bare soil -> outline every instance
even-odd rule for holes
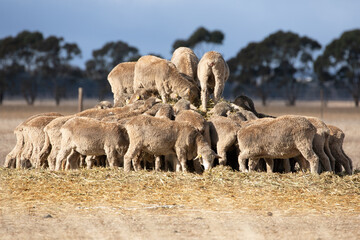
[[[209,190],[200,189],[201,197],[191,182],[185,180],[176,196],[165,195],[174,193],[168,189],[163,191],[159,184],[160,179],[150,184],[141,183],[136,189],[121,178],[118,184],[112,183],[106,185],[106,192],[102,192],[101,182],[92,183],[93,179],[85,176],[86,172],[76,171],[65,179],[49,172],[48,179],[38,179],[41,174],[32,170],[23,170],[19,172],[8,172],[17,170],[1,170],[0,186],[0,239],[186,239],[360,239],[360,201],[360,193],[359,172],[352,179],[351,191],[340,192],[337,188],[325,181],[322,188],[313,187],[322,180],[313,180],[307,175],[294,177],[309,182],[307,187],[294,188],[294,198],[281,198],[281,194],[291,194],[291,188],[286,188],[281,183],[281,176],[274,175],[274,180],[268,177],[266,186],[273,183],[272,187],[263,188],[255,181],[250,178],[246,184],[238,181],[235,184],[245,184],[241,192],[226,192],[226,196],[216,195],[217,191],[222,194],[221,183],[214,181],[214,187]],[[257,111],[278,116],[284,114],[297,114],[320,117],[327,123],[340,127],[346,133],[344,151],[352,158],[355,168],[360,168],[360,110],[353,107],[351,103],[330,102],[321,114],[320,103],[298,103],[296,107],[287,107],[282,103],[270,102],[269,106],[263,107],[256,103]],[[14,147],[16,139],[12,132],[15,127],[29,116],[37,113],[55,111],[65,114],[75,113],[77,109],[76,102],[65,103],[58,107],[53,106],[53,103],[43,102],[30,107],[21,102],[6,102],[0,108],[0,164],[3,164],[5,156]],[[210,181],[207,177],[193,177],[197,182]],[[109,176],[113,180],[117,173],[110,171]],[[92,106],[95,102],[87,102],[86,108]],[[320,208],[319,203],[329,206]],[[68,188],[60,184],[71,184]],[[161,200],[154,201],[154,195]],[[224,187],[229,185],[228,179]],[[45,185],[47,190],[41,190]],[[343,183],[340,177],[339,184]]]

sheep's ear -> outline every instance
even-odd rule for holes
[[[194,160],[200,159],[202,157],[201,154],[198,154],[198,155]]]
[[[221,159],[222,157],[214,152],[213,154],[215,158]]]
[[[138,95],[136,95],[136,99],[139,100],[140,100],[140,96]]]

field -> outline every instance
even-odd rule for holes
[[[257,111],[277,116],[285,114],[296,114],[320,117],[327,123],[340,127],[346,134],[344,146],[345,151],[353,161],[356,174],[349,176],[326,174],[315,176],[308,173],[284,174],[274,174],[258,173],[244,174],[222,167],[217,167],[202,175],[164,172],[138,172],[124,173],[122,169],[100,169],[53,172],[45,170],[17,170],[0,168],[0,239],[193,239],[360,239],[360,156],[360,110],[353,107],[352,102],[329,102],[322,113],[319,102],[299,102],[296,107],[287,107],[281,102],[270,102],[268,106],[262,107],[256,102]],[[75,102],[65,102],[58,108],[54,107],[52,102],[43,101],[31,107],[25,106],[22,101],[6,102],[0,108],[0,165],[16,143],[12,130],[26,118],[37,113],[54,111],[66,114],[74,113],[78,110]],[[85,101],[85,108],[95,105],[96,101]]]

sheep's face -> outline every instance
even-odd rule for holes
[[[192,87],[184,89],[180,94],[181,97],[189,101],[191,102],[189,103],[193,103],[197,101],[199,97],[199,90],[196,86],[192,86]]]
[[[199,154],[198,155],[195,159],[199,159],[200,163],[203,165],[205,170],[211,169],[213,165],[214,160],[215,158],[219,158],[221,157],[214,152],[214,151],[209,148],[210,149],[202,149],[201,153]]]

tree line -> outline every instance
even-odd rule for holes
[[[265,105],[273,89],[285,89],[286,94],[285,99],[289,105],[295,105],[300,87],[310,82],[317,82],[322,90],[325,83],[331,82],[338,86],[345,87],[354,100],[355,106],[359,107],[360,89],[360,29],[356,29],[345,32],[324,47],[315,39],[292,32],[277,31],[264,38],[262,41],[250,43],[239,51],[235,56],[227,60],[231,74],[228,82],[234,83],[233,96],[245,91],[243,87],[250,86],[255,89],[257,95]],[[15,36],[10,36],[0,39],[0,105],[6,95],[22,95],[28,104],[32,105],[41,93],[46,93],[54,98],[57,105],[67,96],[68,90],[79,84],[92,84],[92,89],[100,100],[110,93],[110,87],[107,81],[107,74],[119,63],[129,61],[135,61],[141,56],[137,48],[122,41],[107,42],[100,48],[92,51],[92,58],[86,61],[84,70],[71,63],[75,59],[81,57],[81,50],[77,44],[66,42],[63,37],[51,36],[45,38],[43,34],[36,31],[32,32],[24,30]],[[199,57],[206,52],[223,43],[225,36],[220,30],[210,31],[203,27],[199,27],[186,39],[176,39],[172,45],[171,52],[182,46],[192,48]],[[161,55],[154,53],[148,53],[160,57]]]

